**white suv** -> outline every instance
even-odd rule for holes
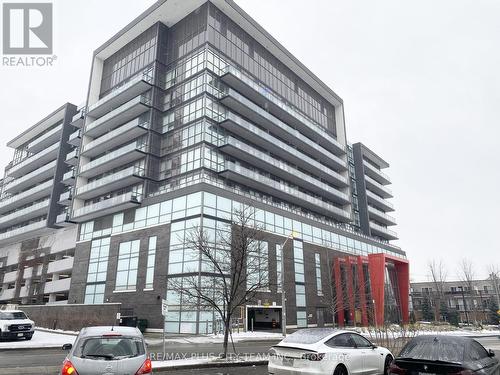
[[[18,310],[0,310],[0,339],[15,339],[24,338],[27,340],[31,340],[34,332],[34,322],[28,318],[26,314],[22,311]]]

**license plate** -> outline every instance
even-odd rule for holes
[[[283,365],[286,366],[293,366],[294,360],[293,358],[283,358]]]
[[[18,337],[22,337],[25,335],[22,333],[18,333],[17,335]]]

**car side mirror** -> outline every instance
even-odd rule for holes
[[[489,349],[488,354],[489,357],[495,357],[495,352],[491,349]]]
[[[71,350],[72,348],[72,344],[65,344],[62,346],[62,350]]]
[[[374,344],[372,344],[371,348],[374,349],[376,349],[378,346]]]

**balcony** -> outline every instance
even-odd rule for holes
[[[60,146],[60,142],[58,142],[38,153],[31,156],[25,159],[19,163],[12,166],[9,170],[8,175],[11,177],[17,178],[29,173],[39,168],[56,159],[59,151]]]
[[[83,177],[90,178],[105,173],[105,172],[133,162],[142,158],[146,155],[143,150],[147,149],[145,144],[140,145],[138,142],[134,142],[104,155],[85,164],[80,167],[79,175]]]
[[[108,192],[115,191],[138,183],[144,181],[145,169],[138,167],[132,166],[99,179],[77,188],[75,196],[77,198],[87,200],[104,194]]]
[[[87,157],[94,157],[108,150],[116,147],[120,145],[147,133],[149,126],[149,122],[140,120],[137,118],[123,125],[90,142],[84,146],[81,155]]]
[[[391,198],[393,197],[392,192],[390,189],[383,185],[379,183],[370,177],[366,175],[365,174],[365,178],[366,188],[371,191],[384,198]]]
[[[137,117],[148,110],[151,103],[150,99],[143,95],[142,95],[135,98],[115,109],[91,123],[87,123],[85,129],[85,135],[95,138],[99,137],[120,125],[125,123]]]
[[[81,129],[78,129],[78,130],[69,135],[68,143],[74,146],[79,146],[81,141]]]
[[[62,292],[69,291],[71,283],[71,278],[66,278],[64,279],[56,280],[48,282],[45,283],[44,290],[44,294],[48,294]]]
[[[47,220],[43,220],[25,226],[14,229],[7,232],[0,233],[0,245],[7,244],[11,242],[17,242],[22,241],[26,239],[32,238],[34,236],[42,235],[42,234],[51,230],[47,226]]]
[[[339,221],[348,222],[351,220],[350,213],[310,195],[302,192],[297,189],[263,176],[249,169],[243,167],[238,164],[231,162],[226,162],[225,170],[220,173],[223,177],[236,182],[273,195],[282,199],[304,207],[310,210],[335,219]]]
[[[92,117],[98,118],[118,107],[124,103],[150,89],[153,82],[153,73],[150,68],[146,71],[141,73],[127,82],[106,95],[95,103],[89,106],[87,114]]]
[[[78,148],[75,148],[75,149],[67,154],[65,161],[65,163],[70,165],[75,166],[78,164]]]
[[[220,123],[222,127],[265,149],[273,150],[273,153],[285,160],[287,160],[336,186],[348,186],[347,178],[322,164],[303,153],[288,145],[252,124],[243,119],[239,116],[229,112],[226,119]]]
[[[309,154],[321,160],[327,165],[338,171],[342,171],[347,169],[347,162],[321,146],[317,142],[310,139],[305,136],[300,131],[295,129],[281,121],[268,112],[264,110],[232,89],[229,89],[227,95],[221,99],[222,103],[231,109],[237,112],[256,123],[268,129],[286,141],[295,145]],[[338,155],[345,155],[344,149],[337,149]],[[317,141],[318,136],[314,137]]]
[[[14,288],[10,289],[7,289],[3,290],[0,294],[0,300],[4,300],[3,301],[14,299],[16,289]]]
[[[35,140],[28,144],[27,149],[29,152],[35,154],[43,150],[61,139],[63,125],[61,124],[47,132],[37,137]]]
[[[261,169],[265,170],[283,179],[319,195],[326,197],[330,200],[342,205],[349,204],[350,200],[348,195],[306,174],[301,171],[262,152],[232,137],[228,137],[226,144],[220,147],[221,150],[234,157],[256,166]]]
[[[389,176],[383,172],[379,169],[378,169],[365,160],[363,160],[364,169],[365,175],[367,175],[379,183],[383,185],[387,185],[392,183],[391,182]]]
[[[10,227],[19,223],[21,223],[40,216],[46,215],[48,212],[48,208],[50,203],[49,199],[43,201],[13,212],[7,215],[2,215],[0,218],[0,228]]]
[[[16,270],[17,271],[12,271],[4,274],[3,282],[4,284],[9,283],[11,283],[16,282],[18,275],[18,271]]]
[[[66,185],[70,186],[74,185],[75,181],[76,175],[75,169],[71,168],[68,172],[64,173],[63,177],[61,182]]]
[[[19,178],[13,180],[9,183],[4,186],[4,191],[10,194],[14,194],[24,190],[32,186],[37,184],[42,181],[46,180],[54,176],[57,163],[57,161],[55,160]]]
[[[368,202],[377,207],[382,209],[385,212],[394,211],[394,205],[390,202],[379,196],[368,190],[366,192]]]
[[[23,192],[0,201],[0,213],[4,213],[14,209],[15,208],[40,199],[44,197],[50,197],[53,187],[53,182],[54,181],[50,180],[43,183]]]
[[[70,215],[66,212],[60,213],[62,214],[57,215],[55,224],[58,226],[63,227],[70,226],[76,224],[72,221],[71,220]]]
[[[69,257],[51,262],[48,264],[47,273],[50,274],[63,272],[71,270],[73,268],[74,258],[72,257]]]
[[[377,224],[371,221],[369,223],[370,230],[372,235],[374,235],[378,236],[387,240],[394,240],[398,239],[397,234],[397,233],[383,226]]]
[[[82,128],[84,124],[85,114],[86,109],[84,108],[82,108],[78,113],[73,116],[72,120],[71,125],[77,128]]]
[[[371,206],[368,206],[368,210],[370,218],[372,218],[381,223],[389,226],[392,225],[396,225],[396,221],[395,218],[376,208]]]
[[[285,103],[282,99],[275,95],[267,88],[260,85],[250,77],[233,66],[227,66],[221,80],[262,107],[267,107],[272,114],[284,122],[295,128],[308,137],[315,140],[322,146],[340,156],[345,153],[345,146],[339,142],[328,132],[322,127],[306,117],[293,107]]]
[[[132,192],[129,192],[124,194],[120,195],[92,204],[77,209],[73,212],[72,219],[77,222],[82,222],[90,220],[96,217],[104,216],[138,206],[141,201],[141,197]]]
[[[73,195],[71,190],[64,192],[60,195],[58,203],[62,204],[63,205],[69,205],[71,202],[73,198]]]

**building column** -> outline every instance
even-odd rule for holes
[[[335,278],[335,282],[336,302],[336,308],[337,312],[338,322],[337,322],[340,327],[344,327],[345,323],[344,322],[344,311],[343,296],[343,292],[341,280],[340,260],[337,256],[334,260],[333,270],[333,274]]]
[[[349,304],[349,320],[354,326],[356,325],[355,320],[355,311],[354,288],[354,280],[353,276],[351,260],[350,256],[345,256],[345,262],[347,281],[348,300]]]
[[[366,292],[366,283],[363,270],[363,260],[362,256],[357,256],[358,277],[358,281],[360,288],[360,302],[361,306],[362,324],[364,327],[368,327],[367,305]]]
[[[375,323],[376,326],[382,326],[384,323],[385,279],[385,254],[380,253],[378,254],[368,254],[368,260],[369,272],[370,276],[371,292],[373,299]]]
[[[397,275],[399,293],[400,307],[402,319],[403,324],[409,324],[409,290],[410,286],[409,277],[409,262],[395,262],[395,268]]]

